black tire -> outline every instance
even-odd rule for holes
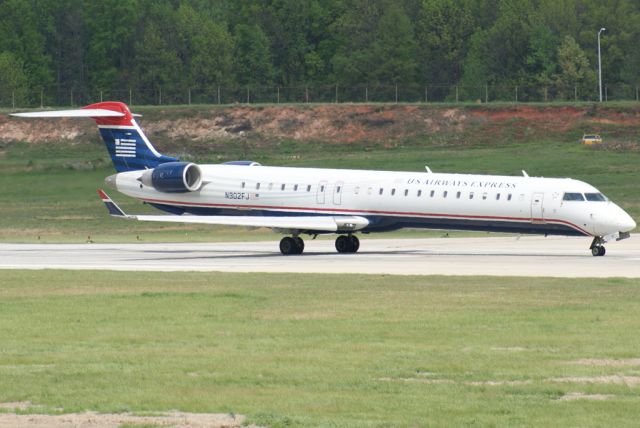
[[[356,253],[358,250],[360,246],[360,243],[358,238],[354,235],[350,235],[348,238],[349,240],[351,253]]]
[[[604,246],[600,246],[599,249],[598,257],[599,256],[604,256],[606,254],[606,250]]]
[[[290,237],[285,237],[281,239],[279,246],[280,250],[283,255],[287,255],[296,254],[297,247],[296,243],[294,239]]]
[[[591,248],[592,255],[595,257],[595,256],[599,256],[601,246],[595,246]]]
[[[294,240],[295,244],[296,250],[295,254],[302,254],[304,250],[305,246],[303,239],[299,237],[293,237],[292,239]]]
[[[350,247],[350,243],[348,238],[347,237],[347,236],[342,235],[337,237],[335,243],[335,247],[339,254],[340,253],[345,253],[349,252]]]

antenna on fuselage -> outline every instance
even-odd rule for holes
[[[522,170],[522,173],[524,177],[529,177],[529,176],[525,170]]]
[[[430,166],[425,165],[425,169],[427,172],[428,173],[432,173],[432,170],[428,167]]]

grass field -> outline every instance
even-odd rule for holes
[[[229,412],[248,415],[250,422],[272,426],[634,426],[640,417],[640,289],[637,281],[617,279],[601,280],[248,274],[87,272],[57,271],[0,271],[0,402],[30,401],[45,413],[88,411],[150,413],[173,409],[189,412]]]
[[[94,190],[104,186],[103,179],[114,172],[102,143],[95,141],[84,145],[53,145],[45,147],[13,144],[0,151],[0,240],[16,242],[84,242],[90,236],[94,242],[169,241],[210,241],[240,239],[278,239],[269,231],[246,231],[242,229],[183,225],[142,224],[109,218]],[[594,185],[627,210],[637,219],[640,215],[640,192],[637,185],[640,180],[640,152],[596,149],[581,146],[575,142],[541,141],[497,145],[443,146],[426,139],[408,141],[393,148],[369,147],[341,147],[320,143],[308,145],[286,141],[276,146],[275,150],[259,149],[249,153],[249,157],[268,165],[308,166],[423,171],[426,164],[436,171],[519,175],[523,168],[532,176],[566,176],[584,180]],[[111,196],[128,212],[137,213],[157,212],[113,191]],[[441,236],[443,232],[427,232],[422,235],[408,232],[412,236]],[[214,153],[196,160],[216,162]],[[229,157],[237,147],[231,147],[224,154]]]

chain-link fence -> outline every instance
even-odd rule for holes
[[[44,90],[33,92],[22,90],[0,90],[0,108],[21,108],[75,106],[85,105],[105,100],[120,101],[133,105],[250,104],[308,103],[480,103],[503,102],[511,103],[528,102],[591,102],[599,100],[598,89],[582,85],[546,86],[485,85],[479,86],[439,85],[361,85],[349,86],[336,84],[332,85],[297,86],[238,86],[234,87],[216,86],[206,88],[164,87],[153,89],[116,89],[96,91],[78,90]],[[639,101],[639,85],[603,85],[603,101]]]

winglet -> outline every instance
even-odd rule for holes
[[[122,209],[101,189],[96,189],[99,195],[105,205],[111,216],[130,218],[131,216],[126,215]]]

